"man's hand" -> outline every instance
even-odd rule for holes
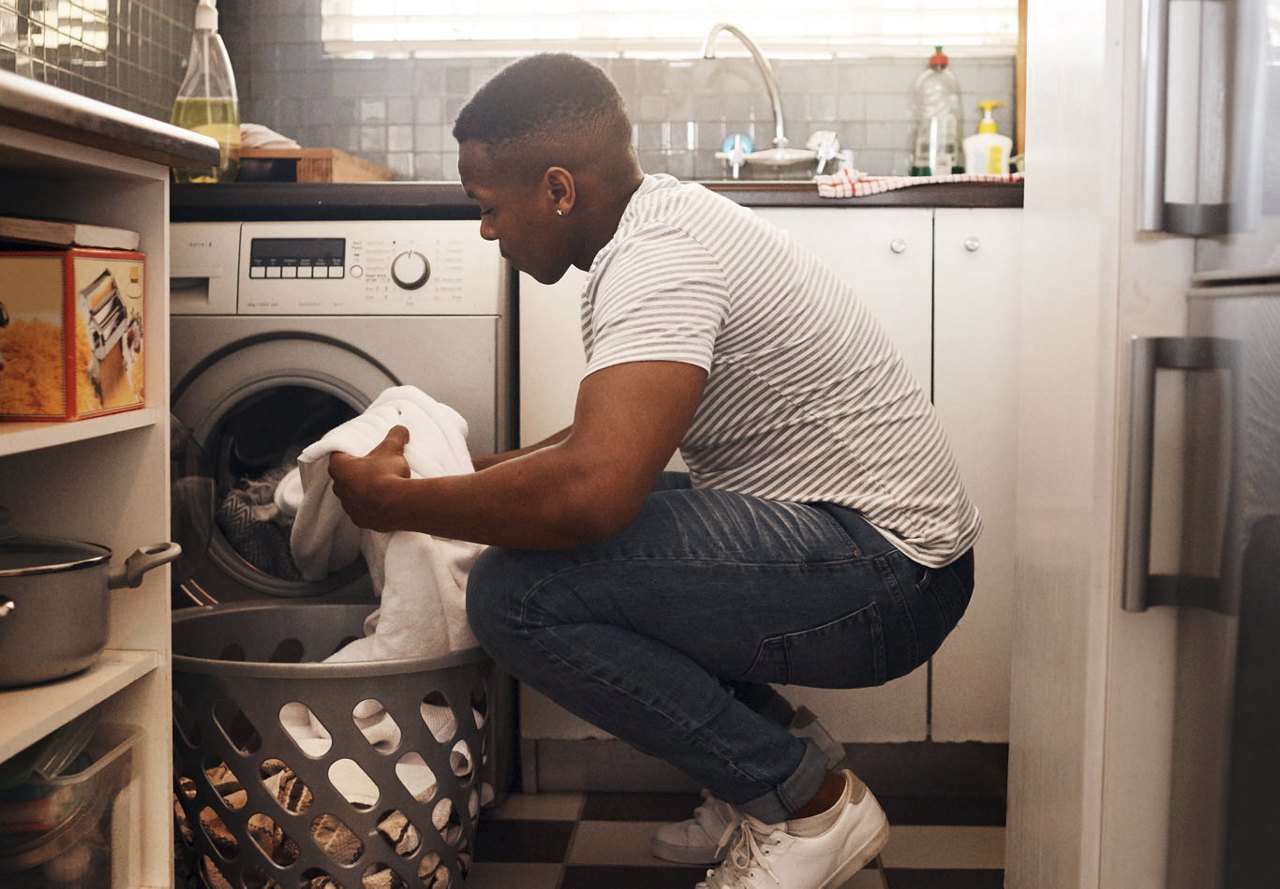
[[[405,426],[398,425],[391,428],[384,440],[363,458],[340,453],[330,455],[329,470],[334,492],[341,502],[346,513],[358,527],[385,532],[402,530],[389,506],[389,498],[399,480],[410,478],[409,466],[403,452],[409,438],[409,431]]]

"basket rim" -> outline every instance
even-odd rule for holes
[[[333,663],[321,662],[287,663],[228,660],[187,655],[171,651],[172,672],[300,680],[307,679],[365,678],[426,672],[471,665],[492,665],[492,659],[482,647],[475,646],[432,657],[392,659]],[[173,613],[172,624],[193,622],[211,615],[306,609],[324,609],[361,607],[364,603],[291,603],[255,602],[185,608]]]

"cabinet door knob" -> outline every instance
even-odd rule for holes
[[[907,247],[907,244],[905,240],[901,238],[894,238],[889,245],[892,252],[896,254],[900,254],[906,251]]]
[[[964,242],[964,248],[970,252],[975,252],[979,250],[981,246],[981,243],[979,238],[975,236],[968,236]]]

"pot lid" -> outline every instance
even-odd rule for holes
[[[112,553],[109,548],[96,544],[51,537],[19,535],[8,526],[8,509],[0,506],[0,577],[36,574],[75,569],[108,562]]]

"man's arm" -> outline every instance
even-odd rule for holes
[[[473,467],[477,470],[485,469],[512,458],[528,454],[562,441],[571,433],[573,426],[569,426],[541,441],[524,447],[503,452],[497,454],[474,457],[472,461]]]
[[[379,531],[414,530],[440,536],[516,548],[565,549],[618,532],[634,518],[689,426],[700,400],[707,373],[697,366],[678,362],[635,362],[608,367],[585,377],[579,388],[574,421],[562,439],[486,467],[474,474],[410,480],[402,449],[408,433],[400,426],[364,459],[335,454],[329,462],[335,492],[356,524]]]

